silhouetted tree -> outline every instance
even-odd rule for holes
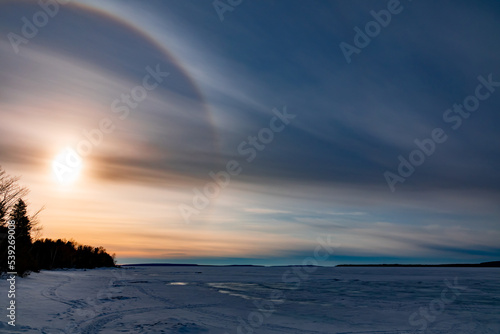
[[[6,223],[6,219],[15,203],[20,199],[27,195],[30,191],[25,187],[23,187],[18,184],[19,177],[9,177],[0,165],[0,225],[5,227]]]
[[[15,227],[15,232],[14,234],[15,238],[16,260],[16,270],[19,275],[24,276],[33,270],[38,271],[38,266],[32,255],[32,237],[31,235],[34,225],[30,217],[28,216],[26,203],[20,198],[10,211],[9,222],[12,222]]]
[[[93,247],[86,245],[79,245],[72,241],[67,241],[59,239],[55,241],[50,239],[42,239],[34,242],[32,253],[40,269],[73,268],[85,268],[108,267],[115,267],[115,262],[113,256],[109,255],[103,247]]]
[[[17,184],[18,178],[13,178],[6,175],[4,170],[0,168],[0,272],[13,270],[7,269],[8,241],[8,222],[13,221],[15,241],[16,262],[15,269],[20,276],[24,276],[31,271],[39,271],[40,269],[75,268],[115,267],[115,261],[114,256],[109,255],[104,248],[79,245],[73,241],[59,240],[55,241],[48,239],[38,240],[37,234],[40,230],[38,216],[40,210],[33,215],[28,215],[27,203],[21,198],[29,193],[27,189]]]
[[[8,234],[7,221],[9,216],[12,216],[14,207],[18,204],[20,199],[28,194],[28,189],[19,185],[18,183],[19,177],[9,177],[4,170],[0,166],[0,270],[5,271],[7,270],[8,240],[7,236]],[[19,263],[17,257],[16,257],[16,271],[18,268],[18,264],[20,264],[20,269],[19,274],[23,275],[25,269],[30,266],[21,259]],[[18,255],[22,251],[27,252],[30,250],[26,247],[19,248],[16,241],[16,255]],[[17,208],[21,209],[22,205]]]
[[[32,225],[30,220],[27,214],[27,207],[25,203],[22,199],[19,199],[17,203],[14,206],[10,215],[9,220],[15,221],[15,231],[16,243],[18,246],[25,245],[27,246],[32,244],[31,235]]]

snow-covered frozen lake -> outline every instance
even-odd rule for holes
[[[16,281],[16,327],[7,324],[9,283],[4,279],[0,282],[1,333],[253,333],[392,333],[500,333],[500,268],[384,268],[362,267],[353,268],[281,267],[201,267],[127,267],[115,269],[44,271]]]

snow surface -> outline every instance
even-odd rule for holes
[[[8,284],[4,277],[0,283],[0,305],[2,312],[0,326],[0,333],[265,333],[381,333],[500,333],[500,268],[384,268],[362,267],[352,268],[280,267],[127,267],[115,269],[44,271],[16,281],[16,327],[7,324]]]

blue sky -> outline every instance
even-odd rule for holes
[[[499,259],[499,169],[500,43],[500,6],[495,2],[442,1],[245,1],[220,15],[211,1],[73,1],[53,7],[51,17],[35,2],[6,1],[0,5],[0,117],[0,164],[10,174],[19,175],[31,191],[29,198],[33,208],[46,205],[42,215],[43,237],[75,239],[81,242],[102,245],[117,255],[119,262],[154,262],[298,264],[314,252],[318,238],[329,236],[338,246],[326,264],[372,262],[479,262]],[[90,153],[77,152],[81,163],[71,184],[61,184],[53,165],[59,163],[66,172],[67,150],[76,150],[90,147]],[[38,22],[36,37],[23,36],[24,18],[32,24]],[[226,184],[213,185],[210,173],[230,176]],[[358,48],[347,60],[341,48],[341,42]],[[103,118],[113,127],[106,134],[99,128]],[[385,18],[385,27],[374,22],[374,16]]]

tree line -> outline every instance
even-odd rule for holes
[[[103,247],[94,247],[86,245],[80,245],[75,241],[45,239],[40,238],[41,228],[38,216],[41,210],[29,215],[25,198],[29,192],[27,188],[19,185],[19,178],[9,176],[0,166],[0,272],[16,272],[20,276],[25,276],[32,272],[38,272],[43,269],[72,268],[114,267],[116,265],[114,255],[109,255]]]

